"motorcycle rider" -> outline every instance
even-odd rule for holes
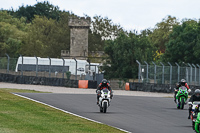
[[[98,85],[96,92],[97,94],[97,104],[99,104],[99,98],[101,94],[100,90],[101,91],[105,86],[110,92],[111,98],[110,96],[111,100],[113,96],[112,90],[110,86],[109,81],[108,81],[105,79],[101,80],[103,81]]]
[[[196,89],[194,93],[189,100],[189,102],[193,102],[192,103],[195,101],[200,101],[200,90],[198,89]],[[189,105],[189,114],[188,119],[190,119],[191,112],[192,110],[192,105]],[[197,107],[198,107],[198,106],[197,105]]]
[[[184,86],[185,86],[190,94],[191,90],[188,85],[185,79],[180,79],[182,80],[178,83],[176,83],[176,86],[174,94],[174,101],[176,104],[176,95],[179,89],[179,87]]]

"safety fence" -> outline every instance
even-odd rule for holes
[[[138,64],[138,82],[141,83],[145,83],[164,84],[174,84],[178,82],[182,79],[186,79],[187,83],[190,85],[200,86],[200,66],[197,64],[193,64],[185,63],[181,64],[181,65],[175,62],[175,66],[168,62],[167,65],[163,65],[165,64],[161,62],[158,64],[157,64],[153,62],[151,64],[146,62],[143,63],[143,64],[138,61],[136,61]]]
[[[7,54],[7,57],[0,57],[0,73],[10,74],[14,75],[23,76],[31,76],[42,77],[55,78],[59,78],[77,80],[86,80],[84,79],[91,80],[101,80],[103,76],[101,76],[103,75],[98,73],[98,67],[99,66],[95,65],[88,66],[85,61],[78,60],[74,59],[69,60],[67,63],[65,59],[44,58],[42,59],[38,57],[34,57],[27,59],[25,59],[26,57],[21,56],[21,58],[10,58]]]

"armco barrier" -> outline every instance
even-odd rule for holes
[[[27,76],[15,75],[0,73],[0,82],[5,82],[21,84],[30,84],[41,85],[58,86],[63,86],[67,87],[78,88],[78,84],[79,80],[71,80],[60,78],[51,78],[43,77]],[[85,82],[88,82],[87,88],[92,88],[96,89],[97,87],[97,81],[92,81],[88,80]]]
[[[59,86],[63,86],[67,87],[78,88],[78,80],[70,80],[59,78],[51,78],[41,77],[27,76],[15,75],[0,73],[0,82],[5,82],[23,84],[31,84],[42,85]],[[150,83],[146,84],[134,82],[129,82],[129,85],[130,91],[137,91],[154,92],[160,92],[169,93],[174,92],[175,85],[171,85],[167,84],[168,85],[158,84],[152,84]],[[97,82],[88,80],[88,88],[92,88],[96,89],[97,87]],[[200,86],[189,86],[192,91],[191,95],[192,94],[196,88],[200,89]]]

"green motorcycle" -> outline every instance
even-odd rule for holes
[[[200,113],[197,114],[197,119],[196,119],[195,123],[194,127],[195,125],[195,129],[196,133],[199,133],[200,125]]]
[[[176,95],[177,104],[177,108],[180,109],[184,109],[184,105],[185,105],[188,98],[188,92],[186,87],[185,86],[181,86],[180,88],[179,86],[179,89]]]

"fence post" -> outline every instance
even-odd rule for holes
[[[63,70],[63,76],[62,74],[64,80],[64,70],[65,62],[64,58],[62,58],[63,62],[63,67],[62,72]]]
[[[138,74],[138,81],[140,84],[140,79],[141,73],[140,69],[141,67],[141,63],[137,60],[135,61],[139,64],[138,71],[139,69]]]
[[[156,65],[153,61],[151,62],[155,65],[154,72],[154,85],[156,82]]]
[[[188,63],[187,63],[190,67],[190,85],[192,82],[192,66]]]
[[[49,79],[51,76],[51,58],[49,57],[48,56],[49,60]]]
[[[161,61],[160,63],[163,67],[162,72],[162,84],[164,84],[164,65]]]
[[[6,53],[5,53],[8,58],[7,68],[7,72],[9,75],[9,70],[10,58],[8,54]]]
[[[178,63],[176,61],[175,63],[178,67],[178,83],[180,79],[180,67]]]
[[[36,78],[38,75],[38,59],[35,55],[36,61]]]
[[[195,70],[195,85],[197,85],[196,80],[196,67],[193,63],[192,66],[194,66]]]
[[[170,65],[170,86],[172,83],[172,64],[171,66],[170,62],[167,63]]]
[[[146,83],[148,83],[148,64],[145,60],[144,62],[147,66],[147,70],[146,77]]]
[[[19,56],[22,58],[22,62],[21,71],[21,76],[23,76],[23,56],[21,55]]]
[[[200,68],[199,64],[195,64],[199,67],[199,87],[200,85]]]
[[[77,61],[75,57],[74,59],[76,63],[75,72],[75,78],[77,81]]]

